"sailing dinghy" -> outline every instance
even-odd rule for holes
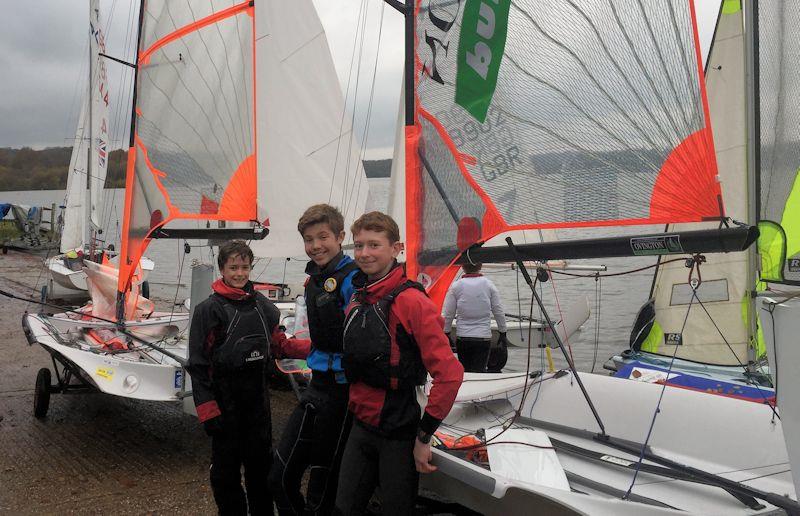
[[[713,393],[746,397],[758,402],[775,397],[767,369],[756,362],[765,358],[764,341],[749,314],[754,308],[753,298],[749,295],[755,276],[756,258],[751,252],[708,255],[703,268],[703,282],[697,289],[697,298],[708,312],[701,309],[690,312],[685,323],[686,306],[691,298],[691,289],[686,281],[688,271],[683,262],[667,260],[656,268],[649,300],[640,310],[631,335],[630,348],[610,360],[607,368],[617,371],[617,376],[645,381],[665,381]],[[741,5],[739,1],[722,3],[706,67],[705,78],[724,203],[727,215],[735,220],[755,223],[747,207],[755,204],[755,191],[748,186],[749,175],[756,173],[747,166],[747,153],[744,19]],[[663,373],[671,361],[675,378],[667,380]],[[667,225],[666,232],[689,228],[686,224]],[[698,227],[715,227],[714,222],[692,224]]]
[[[88,285],[93,301],[79,310],[53,315],[28,313],[22,322],[30,343],[40,343],[53,357],[57,381],[53,386],[49,369],[42,369],[37,378],[35,414],[45,416],[50,393],[86,388],[124,397],[173,402],[191,395],[191,383],[184,369],[187,357],[188,313],[154,311],[153,304],[141,295],[141,258],[153,238],[260,240],[267,235],[286,238],[287,246],[272,241],[283,257],[302,253],[302,244],[294,226],[306,203],[345,199],[348,222],[361,214],[368,192],[357,149],[352,146],[348,124],[341,135],[342,100],[325,35],[310,1],[288,4],[227,1],[207,4],[150,0],[141,4],[135,83],[134,112],[128,161],[119,267],[87,262]],[[270,240],[254,247],[258,256],[271,256]],[[324,83],[332,84],[324,95],[318,85]],[[224,227],[206,227],[212,222],[225,222]],[[298,198],[297,206],[286,200]]]
[[[406,15],[405,175],[404,196],[407,272],[426,286],[431,297],[440,304],[461,262],[497,263],[631,256],[681,255],[692,258],[695,289],[702,255],[746,250],[758,236],[754,226],[718,227],[725,215],[691,0],[656,2],[598,2],[587,0],[531,0],[515,2],[388,2]],[[799,513],[780,421],[771,406],[658,385],[576,372],[567,352],[568,371],[467,376],[453,409],[440,428],[433,459],[439,471],[421,477],[422,485],[484,514],[769,514],[778,509]],[[715,228],[518,245],[511,238],[505,248],[483,245],[498,234],[524,229],[691,223],[714,220]],[[552,324],[524,267],[540,308]]]
[[[800,106],[797,102],[797,89],[800,84],[800,71],[797,66],[800,47],[791,27],[800,21],[800,5],[792,2],[753,2],[752,35],[751,45],[754,49],[749,69],[755,78],[749,109],[756,128],[752,137],[756,151],[750,156],[752,165],[757,172],[755,187],[758,193],[758,219],[760,234],[758,246],[761,261],[757,316],[763,329],[763,339],[777,393],[777,405],[785,431],[786,442],[794,477],[795,490],[800,490],[800,420],[800,383],[794,369],[800,362],[798,342],[800,322],[800,214]]]
[[[101,27],[99,0],[89,0],[89,46],[88,87],[79,116],[68,172],[65,198],[61,224],[60,254],[47,259],[45,263],[54,283],[50,285],[49,297],[81,293],[87,290],[86,274],[83,270],[85,260],[101,263],[104,259],[113,259],[117,254],[112,248],[105,248],[100,238],[103,232],[104,196],[104,187],[107,171],[109,147],[109,89],[104,55],[106,51],[104,31]],[[144,277],[155,267],[153,261],[143,256],[140,264]]]

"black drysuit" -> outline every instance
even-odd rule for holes
[[[214,293],[195,308],[191,324],[189,364],[187,368],[192,378],[192,390],[199,418],[212,438],[211,487],[221,515],[273,514],[273,503],[267,487],[267,478],[272,460],[272,444],[270,407],[266,376],[266,363],[269,358],[270,338],[279,323],[280,311],[262,295],[253,291],[252,284],[248,283],[243,290],[230,288],[219,280],[213,285]],[[242,490],[240,469],[243,465],[246,491]]]

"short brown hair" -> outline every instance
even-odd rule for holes
[[[316,204],[306,209],[298,222],[297,228],[301,236],[307,228],[313,225],[321,223],[327,224],[335,235],[339,235],[344,229],[344,218],[340,211],[335,207],[328,204]]]
[[[217,262],[221,272],[230,257],[238,256],[244,259],[249,259],[251,265],[254,260],[254,255],[252,250],[244,240],[230,240],[220,246]]]
[[[462,264],[462,269],[463,269],[465,273],[470,274],[478,273],[481,269],[483,264],[479,263],[466,263]]]
[[[368,230],[386,233],[389,240],[392,244],[400,240],[400,233],[397,223],[387,214],[377,211],[373,211],[364,214],[355,221],[351,227],[351,232],[354,237],[359,231]]]

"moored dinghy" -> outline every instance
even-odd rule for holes
[[[656,2],[530,1],[524,2],[455,2],[440,6],[425,2],[408,2],[405,132],[405,210],[407,271],[427,286],[432,299],[441,302],[459,263],[588,258],[672,254],[687,256],[745,250],[758,234],[749,226],[489,248],[481,245],[498,234],[521,229],[687,223],[723,219],[724,214],[691,0]],[[596,375],[579,375],[573,370],[547,374],[468,376],[454,408],[440,429],[440,448],[434,452],[438,473],[422,476],[422,484],[484,514],[768,514],[779,508],[798,513],[780,422],[770,406]],[[509,465],[508,454],[541,465],[531,473]]]
[[[60,254],[46,259],[46,266],[54,283],[49,294],[56,297],[86,293],[87,288],[86,275],[83,269],[84,260],[100,263],[107,259],[113,259],[117,254],[111,245],[106,246],[102,236],[105,191],[104,186],[107,172],[109,147],[109,107],[110,95],[107,78],[105,56],[105,34],[102,28],[98,0],[90,0],[89,5],[89,46],[88,87],[79,116],[67,177],[67,184],[61,221]],[[153,261],[143,256],[140,265],[144,278],[154,267]]]
[[[187,313],[157,313],[139,291],[143,271],[137,265],[152,238],[264,239],[268,231],[275,240],[253,246],[257,256],[292,256],[303,252],[296,230],[297,219],[308,203],[329,201],[329,195],[345,201],[346,222],[361,214],[369,191],[358,154],[347,129],[340,131],[342,100],[327,42],[310,0],[289,4],[226,1],[210,3],[145,1],[138,49],[134,131],[131,137],[119,274],[108,264],[88,264],[93,302],[75,313],[27,315],[24,321],[30,342],[40,343],[56,360],[57,386],[50,386],[50,372],[45,370],[37,384],[37,416],[44,416],[48,392],[87,386],[111,394],[155,400],[179,400],[190,395],[191,385],[185,370]],[[199,221],[225,221],[225,228],[203,228]],[[325,82],[333,85],[324,94],[317,87]],[[289,205],[285,202],[294,196],[299,202]],[[204,266],[209,278],[214,267]]]

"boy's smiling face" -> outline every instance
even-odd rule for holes
[[[387,274],[392,268],[394,261],[404,246],[401,242],[390,242],[387,233],[364,229],[353,235],[355,260],[360,269],[367,275],[369,280],[379,279]]]
[[[303,232],[303,236],[305,251],[308,256],[317,266],[321,268],[327,265],[340,251],[345,234],[343,230],[337,235],[333,232],[327,223],[317,223],[306,228]]]
[[[228,258],[221,271],[224,283],[231,287],[238,288],[243,288],[249,280],[249,276],[252,268],[252,264],[247,257],[239,255],[233,255]]]

